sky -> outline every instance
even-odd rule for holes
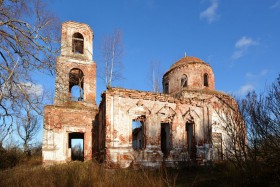
[[[171,65],[183,57],[185,53],[189,56],[195,56],[210,64],[214,72],[216,89],[242,98],[250,90],[261,92],[278,77],[280,70],[280,0],[178,0],[78,0],[46,0],[48,7],[62,22],[71,21],[86,23],[92,28],[94,33],[93,52],[93,59],[97,64],[97,74],[99,74],[102,58],[100,49],[103,36],[110,34],[117,29],[122,31],[124,48],[123,62],[124,68],[123,73],[124,79],[113,84],[113,86],[146,91],[152,91],[149,76],[151,62],[159,62],[163,73],[167,71]],[[37,92],[50,91],[54,93],[55,85],[55,77],[40,75],[35,89]],[[97,105],[101,99],[100,95],[105,89],[104,82],[97,77]],[[38,133],[39,140],[43,134]]]
[[[124,48],[123,63],[124,67],[123,74],[125,79],[112,84],[114,86],[147,91],[151,90],[149,79],[150,66],[151,62],[159,62],[162,72],[166,72],[170,66],[184,56],[185,52],[189,56],[195,56],[210,64],[214,72],[216,89],[237,96],[243,96],[250,90],[263,91],[265,86],[276,80],[280,70],[280,0],[236,0],[232,1],[224,0],[152,0],[48,0],[50,9],[57,15],[62,23],[69,20],[88,24],[94,30],[93,59],[97,64],[97,73],[99,73],[102,60],[100,49],[103,36],[110,34],[117,29],[122,31]],[[106,89],[101,79],[97,78],[97,105],[100,101],[100,94]],[[54,79],[47,81],[49,87],[54,90]]]

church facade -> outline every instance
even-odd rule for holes
[[[209,161],[222,160],[229,148],[230,137],[226,130],[224,122],[220,119],[222,111],[237,111],[237,104],[231,96],[215,90],[215,82],[213,70],[210,65],[198,58],[186,56],[173,64],[163,77],[163,93],[156,93],[120,88],[110,88],[103,92],[100,106],[96,106],[96,65],[92,58],[92,52],[93,32],[88,25],[70,21],[62,24],[61,56],[57,58],[56,92],[54,105],[45,106],[44,116],[43,143],[43,160],[44,164],[65,162],[73,160],[73,140],[81,139],[83,143],[83,160],[96,159],[106,163],[108,167],[126,168],[132,166],[144,166],[159,167],[163,162],[167,165],[173,166],[181,162],[195,162],[201,164]],[[71,92],[76,86],[80,93],[78,98],[73,98]]]

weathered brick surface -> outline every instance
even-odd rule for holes
[[[44,125],[43,148],[43,161],[44,163],[60,161],[63,162],[71,160],[71,150],[69,150],[69,133],[77,132],[84,133],[84,160],[92,160],[92,129],[97,111],[97,110],[91,107],[78,107],[73,104],[72,106],[46,106],[44,112]]]
[[[210,160],[212,150],[208,147],[211,143],[211,131],[212,123],[219,118],[214,114],[217,109],[221,110],[229,105],[236,105],[235,101],[227,95],[220,92],[203,90],[198,91],[184,90],[180,98],[175,98],[167,94],[160,94],[117,88],[112,88],[103,93],[103,101],[101,104],[99,113],[102,113],[103,115],[99,124],[99,132],[105,132],[105,145],[98,145],[103,150],[106,162],[111,166],[126,167],[132,164],[140,164],[148,166],[159,166],[163,159],[163,154],[161,148],[161,123],[168,123],[171,125],[170,140],[170,154],[166,156],[165,160],[171,164],[181,161],[187,161],[190,157],[187,148],[188,144],[186,127],[186,123],[190,122],[194,124],[194,133],[196,145],[201,152],[197,151],[197,156],[201,156],[204,160]],[[133,150],[132,145],[132,119],[145,115],[144,129],[145,133],[145,148],[140,150]],[[222,128],[218,126],[213,131],[222,133]],[[224,132],[224,142],[226,139],[226,135]],[[104,144],[101,140],[99,143]]]
[[[96,65],[97,64],[92,61],[88,62],[78,61],[77,60],[63,57],[59,57],[57,60],[57,67],[56,88],[55,105],[62,105],[66,102],[70,101],[71,99],[71,94],[69,91],[69,73],[73,68],[77,68],[83,71],[84,75],[84,103],[89,106],[94,106],[96,102]]]
[[[93,50],[92,46],[94,34],[92,30],[87,24],[83,24],[71,21],[67,21],[62,24],[61,46],[61,56],[64,57],[77,59],[81,59],[84,61],[91,61],[92,59],[92,52]],[[82,34],[84,39],[84,54],[77,54],[72,52],[72,38],[73,34],[78,32]]]

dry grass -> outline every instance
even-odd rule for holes
[[[253,186],[279,186],[279,182],[271,180],[272,176],[263,175],[265,178],[260,177],[256,178],[252,181],[250,176],[244,176],[229,163],[225,162],[211,166],[199,167],[187,167],[179,169],[164,168],[156,169],[105,169],[104,164],[100,164],[93,161],[79,162],[79,161],[45,167],[41,166],[41,162],[40,158],[33,157],[33,159],[28,160],[24,163],[10,169],[0,171],[0,187],[11,186],[15,187],[20,186],[38,186],[42,187],[46,186],[51,187],[77,186],[81,187],[85,186],[104,187],[139,187],[137,186],[146,187],[168,186],[166,187],[177,186],[181,187],[190,186],[205,186],[209,187],[226,186],[251,186],[250,184],[254,184]]]
[[[95,186],[99,187],[108,186],[115,186],[113,187],[124,186],[170,186],[175,182],[167,177],[165,176],[161,170],[153,170],[143,169],[135,170],[131,169],[111,170],[105,169],[102,164],[100,164],[93,162],[90,161],[86,162],[72,162],[67,164],[63,164],[46,167],[38,166],[34,167],[28,167],[24,165],[0,172],[0,186],[46,186],[50,187],[55,186]]]

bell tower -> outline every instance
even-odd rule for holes
[[[94,35],[92,29],[88,25],[71,21],[62,23],[61,50],[61,55],[57,58],[56,75],[56,84],[55,103],[53,104],[62,106],[71,102],[77,101],[81,103],[86,106],[96,106],[96,63],[92,60],[93,54],[92,55],[93,47],[92,49],[93,39]]]
[[[92,59],[92,54],[93,32],[88,25],[71,21],[62,23],[61,50],[61,55],[57,58],[56,67],[55,98],[54,105],[46,105],[44,109],[44,116],[43,139],[42,147],[43,163],[47,164],[65,162],[77,159],[74,154],[75,142],[79,141],[82,148],[83,148],[82,153],[79,157],[79,160],[92,160],[92,138],[93,134],[92,131],[98,109],[96,103],[96,64]]]

